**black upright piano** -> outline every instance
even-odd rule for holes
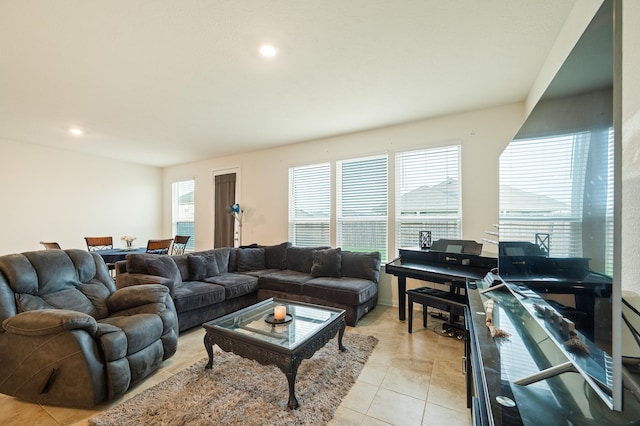
[[[399,308],[399,320],[406,320],[406,279],[411,278],[431,282],[448,285],[452,293],[465,287],[467,279],[481,279],[490,271],[497,268],[497,256],[483,256],[479,254],[482,244],[461,240],[437,240],[429,249],[411,248],[399,250],[399,257],[393,260],[385,265],[385,272],[397,277]]]

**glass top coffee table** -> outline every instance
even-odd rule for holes
[[[338,333],[338,350],[345,351],[342,340],[346,326],[344,310],[340,309],[279,299],[268,299],[259,303],[203,324],[206,331],[204,342],[209,358],[206,369],[211,369],[213,361],[213,345],[217,344],[221,349],[258,362],[264,365],[275,365],[286,375],[289,386],[289,394],[288,407],[293,410],[299,406],[295,394],[295,383],[297,371],[302,360],[310,358]],[[275,306],[285,306],[287,315],[284,321],[278,322],[273,319]]]

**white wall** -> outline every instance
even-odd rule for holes
[[[195,238],[197,251],[213,247],[212,186],[213,170],[240,167],[240,202],[245,210],[242,243],[276,244],[288,240],[288,168],[294,166],[381,153],[389,153],[389,166],[393,167],[393,154],[397,151],[437,146],[454,142],[462,143],[462,172],[463,238],[480,241],[498,220],[498,160],[500,154],[522,123],[525,105],[522,103],[420,121],[391,127],[291,145],[234,156],[212,159],[166,168],[164,172],[164,193],[166,199],[170,199],[172,181],[195,177]],[[380,303],[397,304],[395,279],[383,276],[380,285]],[[391,179],[389,198],[394,199],[394,185]],[[165,216],[170,217],[170,202],[165,204]],[[497,252],[495,247],[485,244],[488,252]],[[170,227],[170,220],[165,222],[165,226]]]
[[[113,236],[115,245],[120,245],[120,235],[129,234],[137,236],[140,243],[146,245],[146,239],[162,237],[162,174],[161,169],[35,145],[0,139],[0,151],[2,155],[2,164],[0,168],[0,192],[2,196],[2,206],[0,210],[0,221],[2,228],[0,243],[0,255],[42,249],[38,241],[45,240],[58,241],[63,248],[86,248],[84,236]]]

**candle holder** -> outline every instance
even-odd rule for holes
[[[425,250],[430,249],[432,241],[431,232],[432,231],[420,231],[419,234],[419,245],[421,250]]]
[[[274,312],[269,314],[265,318],[266,322],[274,325],[279,324],[284,324],[289,322],[293,319],[292,315],[286,312],[286,306],[282,305],[278,305],[274,307]]]

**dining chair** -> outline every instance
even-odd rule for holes
[[[100,250],[113,249],[113,240],[111,235],[107,237],[85,237],[86,242],[88,251],[96,251]],[[112,277],[115,279],[115,263],[106,263],[108,269]]]
[[[84,237],[87,245],[88,251],[92,251],[109,249],[113,249],[113,240],[111,236],[106,237]]]
[[[148,240],[146,252],[156,254],[168,254],[172,243],[173,243],[173,238],[169,239]]]
[[[55,242],[48,242],[40,241],[40,244],[42,244],[46,250],[61,249],[59,243]]]
[[[176,235],[174,238],[172,247],[171,252],[172,255],[183,255],[188,241],[190,238],[190,236],[184,236]]]

